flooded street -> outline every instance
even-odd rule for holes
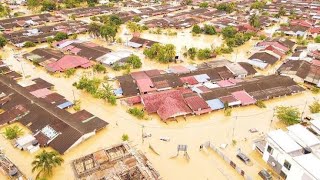
[[[235,158],[236,151],[239,147],[244,153],[257,156],[252,149],[252,141],[261,136],[272,129],[279,127],[274,114],[274,107],[281,105],[288,106],[292,105],[297,107],[303,112],[307,104],[311,104],[315,98],[319,98],[319,95],[314,95],[308,92],[287,97],[283,97],[266,102],[267,108],[261,109],[255,106],[232,108],[232,117],[225,117],[223,111],[219,111],[199,116],[189,116],[185,119],[179,118],[175,121],[164,124],[157,115],[149,115],[149,120],[139,120],[125,112],[128,108],[118,101],[118,105],[112,106],[105,101],[96,99],[87,93],[76,89],[72,85],[85,73],[92,73],[92,70],[77,70],[76,75],[64,79],[63,74],[53,76],[47,73],[44,68],[36,67],[30,62],[24,60],[20,62],[13,57],[12,46],[7,46],[1,54],[3,59],[12,69],[22,73],[28,79],[39,77],[55,85],[55,91],[64,96],[70,101],[76,99],[81,101],[81,107],[109,123],[108,127],[63,155],[65,162],[62,166],[55,169],[52,179],[58,180],[63,179],[73,179],[74,175],[70,164],[72,160],[85,155],[120,142],[122,134],[128,134],[131,145],[144,152],[164,180],[179,179],[191,180],[238,179],[243,179],[214,152],[209,150],[199,151],[199,146],[203,143],[209,141],[215,145],[228,144],[227,148],[222,151],[255,179],[259,171],[266,166],[260,161],[254,161],[256,166],[250,168]],[[220,37],[201,35],[195,38],[189,33],[190,29],[178,31],[178,36],[169,36],[144,33],[141,37],[163,43],[172,43],[176,45],[178,51],[185,47],[209,48],[222,45],[223,41]],[[34,155],[15,149],[7,139],[0,135],[0,147],[5,148],[5,154],[29,177],[34,177],[31,171],[31,164]],[[145,59],[141,50],[137,50],[121,45],[111,45],[100,39],[91,40],[112,50],[127,49],[142,57],[143,69],[150,69],[155,68],[164,69],[170,65],[161,64]],[[243,61],[250,55],[249,51],[257,41],[249,41],[243,46],[236,48],[232,54],[219,57],[228,59],[232,61]],[[176,158],[178,145],[188,145],[189,161],[180,153]],[[142,132],[153,134],[150,138],[142,139]],[[108,73],[121,76],[122,72],[116,72],[108,68]],[[260,132],[253,134],[248,131],[252,128],[256,128]],[[161,136],[170,138],[170,142],[160,141]],[[87,39],[88,35],[79,36],[80,39]],[[94,74],[102,79],[103,74]],[[152,151],[151,146],[159,155]],[[204,61],[194,61],[199,64]],[[30,52],[32,48],[24,51]],[[306,111],[304,115],[310,113]],[[233,140],[236,144],[232,145]],[[36,47],[44,47],[44,45]]]

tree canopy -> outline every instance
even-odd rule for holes
[[[127,60],[127,64],[128,64],[134,69],[141,68],[142,64],[141,59],[138,57],[140,56],[134,55],[133,54],[129,56]]]
[[[249,21],[250,25],[256,28],[259,28],[261,24],[260,23],[259,15],[258,17],[256,14],[252,14],[254,15],[251,15]]]
[[[253,2],[250,7],[250,9],[256,9],[261,10],[266,4],[266,2],[262,1],[258,1],[258,0],[254,2]]]
[[[202,31],[199,25],[197,25],[197,24],[193,26],[192,31],[192,32],[196,34],[200,34]]]
[[[38,171],[36,178],[37,179],[41,178],[50,177],[51,176],[53,172],[53,168],[54,168],[61,165],[64,161],[56,151],[47,152],[46,150],[43,150],[41,153],[35,156],[35,160],[32,163],[33,169],[32,167],[32,172]]]
[[[7,39],[1,35],[0,36],[0,48],[4,47],[7,43]]]
[[[320,36],[318,36],[313,40],[317,43],[320,43]],[[1,47],[1,43],[0,45]]]
[[[2,5],[4,4],[0,4],[0,17],[5,17],[10,16],[10,11],[11,11],[9,7],[7,6]]]
[[[67,34],[62,32],[59,32],[55,35],[54,40],[59,41],[66,39],[68,39],[68,35]]]
[[[217,5],[217,9],[220,10],[224,11],[228,13],[230,13],[234,11],[236,6],[234,2],[230,3],[219,3],[221,4]]]
[[[176,49],[174,45],[173,44],[169,44],[163,45],[158,43],[154,43],[149,49],[145,49],[143,53],[144,53],[144,55],[150,59],[154,59],[158,61],[159,62],[164,63],[168,63],[174,60],[174,59],[176,55]]]
[[[314,101],[310,106],[309,104],[309,109],[311,113],[319,113],[320,111],[320,105],[319,101]]]
[[[206,49],[199,49],[197,53],[197,57],[199,60],[203,60],[208,59],[211,57],[211,53],[212,53],[210,49],[208,48],[204,48]]]
[[[298,108],[290,106],[280,106],[276,108],[276,114],[277,118],[285,124],[288,125],[292,125],[296,124],[300,122],[300,113],[298,109]]]
[[[14,126],[10,126],[6,128],[5,127],[4,133],[3,131],[5,137],[10,140],[11,140],[15,139],[24,134],[21,128],[20,128],[16,125]]]
[[[236,28],[235,28],[231,26],[226,26],[228,27],[223,28],[221,34],[222,32],[222,34],[225,39],[228,38],[234,38],[237,32]]]
[[[209,7],[209,3],[207,2],[203,2],[199,4],[199,7],[202,8],[208,8]]]

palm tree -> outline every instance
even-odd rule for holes
[[[12,140],[17,138],[22,135],[23,135],[23,132],[21,128],[20,128],[16,125],[14,126],[5,128],[4,134],[7,139]]]
[[[256,28],[260,27],[260,22],[259,18],[256,14],[252,14],[254,15],[250,16],[249,22],[251,26],[255,27]]]
[[[59,166],[60,166],[64,161],[56,151],[47,152],[46,150],[43,150],[41,153],[35,156],[35,160],[32,163],[33,169],[32,167],[32,172],[38,171],[36,178],[37,179],[39,179],[41,177],[47,177],[52,175],[52,171],[54,167]]]

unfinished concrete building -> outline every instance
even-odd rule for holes
[[[160,179],[158,172],[153,168],[148,160],[143,154],[138,152],[127,144],[123,143],[124,144],[118,144],[106,149],[103,149],[75,160],[71,163],[77,180],[94,180],[98,179],[111,180],[133,180],[131,179],[140,180],[156,180]]]

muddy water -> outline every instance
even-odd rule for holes
[[[229,144],[223,152],[237,161],[235,157],[236,149],[240,148],[247,154],[252,154],[252,140],[273,129],[277,128],[276,119],[272,119],[273,113],[273,108],[279,105],[295,105],[302,111],[305,106],[305,101],[312,102],[314,95],[310,93],[306,93],[289,97],[285,97],[266,102],[268,109],[260,109],[254,106],[242,107],[233,109],[233,115],[239,117],[225,117],[222,111],[215,112],[200,116],[188,116],[186,121],[182,118],[177,118],[178,122],[174,121],[166,124],[159,120],[158,115],[150,115],[150,120],[139,120],[131,116],[126,112],[127,107],[120,105],[112,106],[101,100],[95,99],[86,93],[75,89],[72,85],[73,82],[77,81],[83,72],[92,72],[92,70],[78,70],[75,76],[67,79],[60,75],[51,76],[43,68],[35,67],[29,62],[25,61],[19,62],[13,58],[13,53],[9,47],[5,47],[5,52],[1,52],[2,57],[14,70],[22,72],[31,78],[40,77],[55,85],[55,90],[59,93],[65,96],[68,100],[81,99],[81,106],[90,112],[110,123],[108,127],[100,132],[95,136],[82,143],[64,155],[65,163],[60,167],[55,169],[52,179],[73,179],[73,172],[69,163],[74,159],[110,145],[121,142],[121,136],[125,133],[129,135],[131,144],[144,152],[164,179],[198,179],[202,180],[211,179],[242,179],[239,175],[227,165],[212,151],[199,151],[199,145],[206,141],[210,141],[218,146],[223,143]],[[7,155],[29,178],[35,175],[31,173],[31,164],[34,155],[13,148],[11,144],[0,135],[0,146],[4,148]],[[255,161],[255,166],[248,167],[238,162],[252,177],[256,177],[257,172],[266,166],[265,164]],[[180,144],[188,145],[188,153],[190,157],[189,162],[185,159],[182,153],[176,158],[170,158],[177,154],[176,147]],[[164,68],[169,65],[160,65],[148,60],[143,60],[146,62],[142,69],[159,68]],[[127,48],[120,45],[115,45],[109,46],[106,42],[99,40],[94,41],[114,50],[122,48]],[[144,140],[143,143],[141,137],[142,131],[151,133],[152,137]],[[256,128],[260,133],[252,134],[247,131],[251,128]],[[159,140],[160,137],[169,137],[171,142],[164,142]],[[149,148],[149,144],[160,154],[159,156],[153,153]],[[142,57],[141,50],[133,50],[138,54]],[[231,145],[232,139],[237,141],[235,146]],[[114,72],[110,69],[107,71],[114,74],[121,74],[118,72]],[[243,49],[249,49],[253,43]],[[209,40],[206,45],[210,46]],[[33,49],[28,49],[24,51],[29,51]],[[274,120],[273,124],[270,120]],[[101,77],[104,75],[97,75]]]

